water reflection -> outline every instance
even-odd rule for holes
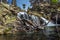
[[[41,33],[37,33],[39,32],[35,33],[26,33],[22,34],[22,33],[14,35],[0,35],[0,40],[45,40],[44,35]]]

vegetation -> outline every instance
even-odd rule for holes
[[[26,5],[24,4],[23,4],[23,5],[24,10]]]
[[[0,10],[0,26],[1,26],[1,29],[0,29],[1,31],[0,32],[1,32],[1,34],[14,33],[18,31],[17,29],[19,29],[19,33],[21,31],[21,32],[23,31],[23,32],[26,32],[28,30],[29,32],[30,30],[27,29],[31,28],[32,25],[34,26],[33,22],[29,20],[19,20],[19,19],[17,19],[17,13],[21,11],[22,12],[23,10],[20,9],[20,8],[13,5],[8,5],[8,4],[0,3],[0,8],[1,10]],[[37,17],[41,17],[41,16],[49,20],[50,22],[51,20],[55,22],[56,20],[55,18],[56,18],[56,15],[59,14],[58,16],[58,18],[60,17],[59,15],[60,15],[59,13],[60,13],[60,6],[54,4],[51,4],[47,2],[44,2],[41,0],[39,1],[39,0],[30,0],[31,6],[32,6],[32,8],[28,8],[28,11],[27,12],[28,14],[37,16]],[[26,6],[26,4],[21,5],[23,6],[23,9],[25,9]],[[36,29],[39,29],[40,30],[39,28],[37,28],[34,30],[34,32],[37,31]],[[26,24],[28,24],[29,25],[29,27],[26,27]],[[53,3],[57,1],[52,1]],[[25,22],[25,25],[24,25],[24,22]],[[59,23],[60,21],[58,20]],[[16,0],[15,0],[16,1]],[[22,27],[23,26],[23,27]],[[21,27],[22,27],[22,28]]]
[[[30,0],[30,2],[32,6],[32,8],[30,8],[28,9],[28,14],[33,14],[33,15],[36,15],[40,17],[40,16],[43,16],[45,18],[49,20],[51,20],[55,22],[54,20],[55,20],[56,17],[55,16],[56,16],[56,14],[59,14],[60,15],[60,14],[59,14],[60,13],[59,10],[58,10],[60,6],[59,5],[58,2],[57,2],[58,0],[51,0],[51,3],[53,3],[53,4],[51,4],[47,2],[44,2],[44,1],[43,2],[40,2],[41,0],[40,1],[39,0]],[[54,3],[56,3],[55,5]],[[39,16],[39,15],[41,15]],[[39,1],[39,2],[38,1]],[[58,12],[59,12],[59,13]],[[36,13],[36,14],[35,13]],[[54,18],[53,18],[54,17]],[[59,17],[58,18],[59,18]]]

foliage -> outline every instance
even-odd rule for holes
[[[54,20],[57,13],[58,14],[58,11],[60,11],[60,9],[59,9],[60,6],[59,7],[58,0],[50,0],[51,1],[51,4],[47,2],[40,2],[41,0],[38,1],[38,0],[30,0],[31,6],[33,7],[29,9],[28,10],[29,13],[28,14],[33,14],[33,15],[36,15],[40,17],[43,16],[44,18],[47,18],[48,20],[53,20],[53,19],[50,19],[54,17]],[[36,13],[36,12],[38,12]],[[57,5],[56,4],[57,4]],[[57,6],[58,5],[58,6]],[[59,12],[60,13],[60,12]],[[41,16],[40,16],[41,15]]]
[[[54,4],[58,3],[58,0],[51,0],[51,3]]]
[[[23,8],[25,9],[26,4],[23,4]]]

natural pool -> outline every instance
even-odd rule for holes
[[[4,35],[0,35],[0,40],[56,40],[60,39],[58,37],[54,37],[54,39],[52,36],[52,38],[45,35],[44,36],[44,32],[40,30],[39,32],[29,33],[24,32],[20,32],[16,34],[10,34]],[[57,38],[58,38],[59,39],[57,39]]]
[[[36,32],[34,33],[19,33],[14,35],[12,34],[4,35],[0,35],[0,40],[45,40],[45,37],[42,32],[40,33]]]

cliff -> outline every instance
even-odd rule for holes
[[[16,6],[6,4],[4,3],[0,3],[0,34],[3,34],[14,33],[18,30],[16,30],[16,26],[15,26],[17,21],[17,17],[16,17],[18,12],[21,11],[19,7],[14,7]]]

